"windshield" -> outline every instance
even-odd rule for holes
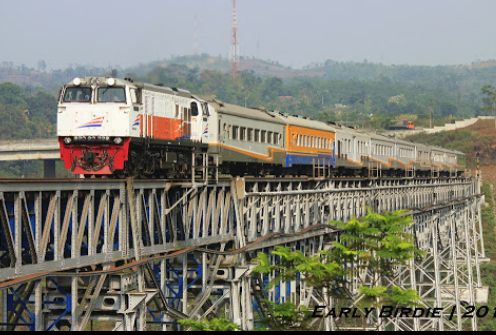
[[[87,87],[70,87],[66,89],[66,90],[63,101],[66,102],[90,102],[91,98],[91,92],[92,92],[91,88]]]
[[[98,91],[98,96],[97,101],[100,102],[118,102],[122,103],[123,101],[125,104],[126,100],[125,89],[122,87],[107,87],[105,88],[99,88]]]

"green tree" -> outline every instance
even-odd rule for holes
[[[349,222],[345,223],[334,221],[330,223],[342,229],[339,242],[335,242],[331,251],[322,251],[316,256],[306,256],[300,251],[294,251],[286,247],[277,247],[271,256],[277,256],[279,260],[278,264],[273,264],[265,253],[259,253],[255,262],[260,263],[253,271],[260,274],[275,274],[274,279],[269,282],[269,289],[282,282],[293,281],[298,278],[319,292],[322,296],[326,295],[334,299],[334,306],[348,306],[353,305],[360,308],[374,306],[378,308],[384,305],[397,306],[414,306],[419,304],[419,296],[415,290],[388,285],[385,279],[399,268],[405,266],[417,255],[423,255],[421,251],[415,249],[412,235],[405,233],[405,229],[412,223],[411,216],[406,215],[406,211],[378,214],[369,209],[368,215],[360,219],[353,217]],[[270,318],[262,320],[268,328],[288,329],[288,324],[301,329],[305,324],[305,316],[300,307],[284,305],[284,319]],[[356,280],[359,288],[357,293],[351,292],[349,278]],[[268,311],[269,315],[274,312],[274,305]],[[363,318],[361,324],[366,325]],[[362,276],[367,272],[369,276]]]
[[[496,89],[494,86],[490,85],[484,85],[481,89],[481,90],[484,95],[484,99],[483,97],[482,101],[484,105],[481,109],[487,112],[496,116]],[[495,128],[496,126],[496,117],[495,119]]]

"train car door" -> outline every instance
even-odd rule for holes
[[[201,113],[202,113],[200,117],[202,122],[201,125],[201,130],[202,130],[200,135],[203,143],[209,143],[210,141],[210,134],[214,131],[211,127],[210,120],[210,114],[209,107],[207,103],[202,103],[201,106]]]
[[[202,133],[202,116],[200,112],[200,108],[197,102],[193,100],[190,104],[191,116],[191,139],[194,141],[201,141]]]
[[[183,139],[191,139],[191,110],[192,109],[183,107],[182,109],[182,113],[183,135],[182,134]]]
[[[143,121],[141,96],[142,91],[131,88],[130,93],[132,106],[131,119],[132,123],[131,124],[131,136],[142,136],[143,134],[142,125]]]

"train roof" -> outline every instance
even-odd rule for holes
[[[279,112],[271,112],[275,115],[289,125],[303,127],[311,129],[326,131],[336,132],[337,128],[330,124],[320,121],[309,119],[305,117],[295,116]]]
[[[213,105],[218,113],[237,116],[257,120],[265,121],[280,124],[286,124],[282,120],[278,118],[271,112],[263,109],[249,108],[239,106],[222,102],[215,97],[202,96],[201,98]]]

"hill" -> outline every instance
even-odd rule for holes
[[[479,152],[480,158],[480,165],[482,172],[483,179],[496,184],[496,129],[494,120],[481,120],[473,125],[466,128],[452,131],[448,131],[435,134],[420,134],[407,137],[406,139],[417,142],[440,146],[461,151],[467,155],[467,168],[475,171],[477,163],[477,155]]]
[[[388,65],[365,62],[338,62],[330,60],[320,64],[312,64],[300,69],[294,69],[275,62],[249,58],[242,59],[238,76],[234,79],[228,72],[229,64],[226,58],[203,55],[182,56],[127,68],[106,69],[87,66],[73,66],[63,70],[45,71],[42,66],[36,70],[3,62],[0,66],[0,82],[11,82],[22,86],[28,93],[34,89],[41,87],[51,90],[55,96],[61,86],[76,77],[109,75],[187,89],[196,94],[213,95],[226,102],[239,105],[260,107],[305,116],[324,121],[332,121],[362,128],[384,129],[400,115],[416,115],[416,125],[428,124],[432,113],[434,124],[450,122],[454,119],[465,118],[481,115],[482,96],[481,87],[488,84],[496,85],[496,62],[492,61],[476,63],[465,66],[426,66]]]

